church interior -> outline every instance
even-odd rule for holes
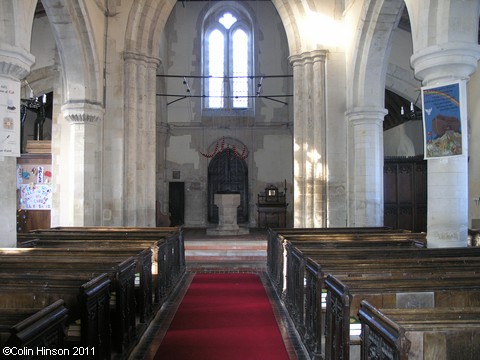
[[[35,329],[46,327],[53,332],[34,341],[44,348],[82,344],[91,358],[176,358],[158,340],[172,341],[164,323],[182,327],[181,310],[196,298],[191,292],[215,281],[201,276],[228,274],[241,287],[251,273],[267,296],[263,300],[273,311],[271,319],[286,351],[269,357],[273,349],[252,349],[260,359],[376,359],[380,348],[388,359],[475,359],[480,309],[480,286],[477,267],[480,221],[480,142],[480,114],[478,61],[480,57],[480,0],[53,0],[0,0],[0,217],[0,282],[5,299],[0,301],[0,311],[11,323],[0,326],[0,345],[20,349],[25,315],[35,307]],[[359,335],[350,334],[358,324]],[[252,357],[238,349],[238,356]]]

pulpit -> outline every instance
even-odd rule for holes
[[[237,209],[240,204],[240,194],[233,192],[220,192],[215,194],[214,195],[214,203],[218,208],[218,212],[219,224],[214,228],[207,228],[207,235],[235,235],[246,234],[249,232],[249,228],[242,228],[237,225]]]

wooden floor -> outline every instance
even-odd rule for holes
[[[229,236],[220,238],[207,236],[204,229],[185,229],[184,234],[187,272],[179,285],[168,301],[162,307],[137,346],[130,356],[131,360],[153,359],[157,349],[166,333],[175,313],[185,294],[195,273],[202,272],[246,272],[259,274],[264,284],[275,314],[288,352],[292,360],[296,359],[301,360],[309,358],[281,302],[271,287],[265,271],[266,267],[266,252],[267,246],[265,230],[257,229],[251,229],[250,234],[238,236]]]

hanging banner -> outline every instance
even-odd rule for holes
[[[464,81],[459,81],[439,86],[429,87],[422,87],[423,120],[424,132],[424,155],[425,159],[430,159],[466,155],[467,134],[466,133],[466,85]]]
[[[20,82],[7,79],[0,79],[0,156],[9,156],[20,157]]]

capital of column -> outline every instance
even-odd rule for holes
[[[423,81],[424,84],[430,84],[444,80],[464,79],[468,79],[471,74],[475,72],[480,55],[480,46],[472,43],[446,43],[444,44],[437,44],[423,49],[413,54],[411,58],[411,64],[414,69],[416,77]]]
[[[377,123],[381,124],[383,122],[384,118],[388,113],[387,109],[375,107],[355,107],[345,113],[347,120],[351,123],[355,125],[368,124]]]
[[[322,61],[324,62],[328,53],[328,50],[313,50],[313,51],[292,55],[288,58],[292,66],[303,65],[307,63]]]
[[[133,51],[125,51],[123,55],[124,55],[124,58],[125,62],[142,63],[146,64],[146,66],[151,67],[157,68],[162,62],[159,58],[152,56],[144,54],[132,52]]]
[[[30,71],[31,66],[35,61],[35,57],[24,49],[17,47],[4,43],[0,44],[0,74],[10,77],[14,79],[20,80],[26,77]]]
[[[76,102],[70,102],[63,105],[61,109],[64,117],[70,124],[83,124],[87,123],[94,124],[103,118],[104,113],[104,109],[101,105],[97,103],[93,103],[86,101],[80,101]]]

